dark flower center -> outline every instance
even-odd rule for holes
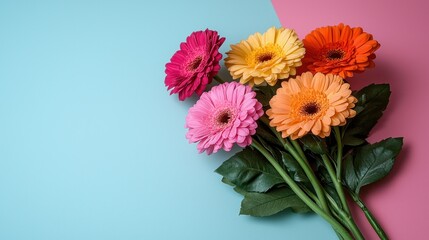
[[[258,62],[260,62],[260,63],[268,61],[272,59],[273,58],[273,54],[271,53],[266,53],[259,55],[257,58]]]
[[[219,123],[223,125],[229,123],[230,119],[231,119],[231,115],[229,111],[228,111],[221,113],[217,118],[218,123]]]
[[[193,61],[189,63],[188,68],[190,70],[196,70],[200,65],[202,61],[202,57],[201,56],[197,56],[199,57],[196,57]]]
[[[216,131],[222,129],[223,129],[229,126],[233,123],[236,118],[235,111],[231,106],[219,106],[219,107],[213,114],[210,121],[211,121],[211,126],[207,126],[209,127],[213,127]]]
[[[303,106],[301,110],[302,112],[303,113],[307,115],[313,115],[319,112],[320,111],[320,107],[317,103],[313,102],[312,102],[310,103],[309,103]]]
[[[343,58],[345,54],[343,50],[337,49],[333,49],[335,50],[331,50],[327,52],[327,58],[330,60],[339,60]]]

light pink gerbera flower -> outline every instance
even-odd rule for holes
[[[263,114],[262,104],[257,101],[255,92],[248,86],[242,85],[236,82],[222,84],[214,87],[208,92],[204,93],[194,106],[190,109],[186,119],[186,123],[185,127],[189,129],[186,135],[189,142],[198,142],[197,148],[200,153],[206,151],[209,155],[216,152],[222,148],[226,151],[230,151],[235,142],[241,147],[246,147],[252,143],[251,135],[256,133],[257,124],[256,122]]]
[[[167,63],[165,73],[166,73],[165,84],[168,88],[168,90],[172,89],[169,94],[178,93],[180,101],[182,101],[191,96],[194,92],[201,95],[205,89],[206,85],[209,84],[220,69],[219,61],[222,59],[222,55],[218,50],[225,40],[225,38],[221,38],[216,31],[206,29],[205,31],[194,32],[189,36],[187,37],[186,42],[181,43],[180,48],[172,57],[169,63]]]

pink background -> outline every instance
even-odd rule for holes
[[[406,1],[372,0],[350,1],[333,0],[319,1],[301,0],[297,1],[281,0],[272,0],[274,7],[283,26],[295,29],[302,38],[314,28],[327,25],[335,25],[342,22],[351,26],[360,26],[367,32],[373,34],[374,38],[380,42],[381,47],[377,52],[376,67],[354,77],[349,80],[354,89],[358,89],[373,82],[391,84],[392,94],[390,104],[382,119],[371,135],[371,141],[377,141],[389,137],[403,136],[405,140],[404,148],[390,175],[378,183],[363,189],[363,199],[392,239],[427,239],[428,225],[425,214],[429,212],[427,187],[429,183],[426,172],[429,167],[429,162],[427,158],[428,145],[426,139],[427,134],[429,94],[427,89],[428,73],[429,36],[428,31],[429,19],[427,2],[418,0]],[[377,239],[376,235],[366,223],[365,217],[360,212],[354,211],[367,239]]]

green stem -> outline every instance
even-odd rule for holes
[[[380,238],[382,240],[387,240],[389,239],[387,235],[381,226],[373,215],[365,205],[358,195],[352,192],[350,192],[350,194],[352,197],[352,198],[362,210],[367,218],[369,222]]]
[[[337,232],[336,231],[337,237],[340,239],[338,240],[343,240],[344,238]]]
[[[290,144],[288,140],[281,137],[280,133],[273,128],[269,126],[269,120],[264,116],[260,118],[262,122],[267,125],[276,136],[282,144],[285,149],[294,157],[302,168],[309,179],[312,185],[316,192],[321,207],[329,214],[330,212],[329,208],[324,195],[323,190],[320,183],[316,177],[307,160],[304,153],[298,143],[293,140],[291,140],[295,145],[302,152],[298,154],[294,147]]]
[[[313,170],[311,168],[307,161],[300,156],[294,149],[290,144],[288,141],[283,139],[282,144],[283,144],[285,149],[291,153],[291,154],[298,162],[303,169],[305,173],[309,179],[313,187],[314,188],[319,199],[323,209],[328,213],[329,213],[329,209],[325,197],[323,193],[323,190],[319,181],[316,177]]]
[[[325,191],[326,198],[327,198],[330,204],[334,210],[333,212],[332,210],[333,215],[336,216],[337,220],[341,222],[344,226],[348,226],[348,223],[344,221],[347,220],[344,217],[344,216],[346,213],[340,209],[335,201],[330,194]]]
[[[272,165],[284,180],[299,198],[305,203],[316,213],[322,217],[331,224],[335,231],[339,233],[344,239],[348,239],[352,240],[352,238],[347,230],[338,222],[334,218],[328,214],[312,201],[309,197],[294,181],[281,166],[271,155],[267,150],[263,147],[253,138],[252,145],[254,147],[265,156],[265,157]]]
[[[283,145],[286,150],[295,158],[307,176],[309,178],[310,182],[315,190],[319,200],[322,208],[329,214],[329,208],[324,195],[323,190],[319,181],[315,175],[314,172],[306,159],[304,159],[300,156],[289,142],[286,138],[286,140],[282,138],[278,133],[277,136]]]
[[[316,195],[303,185],[300,185],[301,189],[303,189],[303,190],[316,204],[320,206],[320,202]]]
[[[336,160],[337,167],[336,172],[337,180],[339,180],[341,179],[342,161],[342,156],[343,148],[341,134],[339,127],[335,126],[334,129],[335,138],[337,142],[337,162]]]
[[[341,216],[347,223],[353,233],[357,239],[364,239],[362,234],[352,218],[345,196],[341,183],[336,179],[335,172],[331,163],[330,160],[326,154],[322,154],[322,158],[325,166],[334,184],[334,186],[340,199],[342,206],[342,210],[335,205],[340,212],[339,212]]]
[[[326,192],[325,193],[329,201],[334,210],[335,211],[332,212],[337,213],[336,216],[341,219],[342,223],[348,227],[352,232],[356,238],[356,239],[363,240],[364,238],[360,230],[356,224],[351,216],[345,212],[339,207],[338,206],[334,199]]]
[[[341,132],[338,126],[334,127],[334,133],[337,144],[337,150],[336,171],[336,182],[333,177],[332,181],[335,181],[337,191],[340,196],[341,201],[344,209],[350,216],[351,214],[350,209],[349,209],[341,183],[342,159],[343,151],[343,147],[341,133]]]
[[[330,160],[326,154],[322,154],[324,155],[321,155],[325,166],[331,178],[335,188],[339,196],[342,206],[343,210],[345,210],[350,216],[350,210],[348,206],[347,201],[345,197],[344,191],[341,182],[341,178],[340,180],[336,178],[335,171],[330,161]]]
[[[303,151],[301,147],[297,141],[290,139],[292,140],[290,140],[292,144],[296,150],[303,159],[307,160],[307,159],[304,152]]]
[[[214,78],[218,83],[222,84],[226,82],[227,81],[225,81],[217,75],[215,75]]]

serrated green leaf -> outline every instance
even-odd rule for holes
[[[377,143],[365,145],[355,150],[353,156],[348,156],[344,162],[344,178],[346,183],[350,190],[353,190],[357,195],[362,187],[377,181],[386,176],[392,168],[395,160],[401,149],[403,144],[403,138],[389,138]]]
[[[357,146],[363,144],[365,139],[367,138],[371,130],[375,125],[379,119],[382,115],[388,104],[390,95],[390,86],[387,84],[371,84],[354,94],[358,101],[355,108],[357,115],[353,118],[348,120],[348,123],[345,129],[346,129],[343,139],[343,144],[353,146]]]
[[[230,183],[245,191],[252,192],[265,192],[277,184],[284,182],[282,178],[270,163],[257,151],[247,146],[243,151],[237,153],[227,160],[217,169],[215,171],[224,177]]]
[[[304,171],[296,160],[288,153],[281,151],[282,159],[282,161],[286,169],[289,173],[289,175],[293,177],[294,180],[298,182],[308,182],[309,180],[306,175]]]
[[[282,188],[273,190],[266,193],[247,193],[242,201],[241,206],[240,214],[253,216],[260,217],[270,216],[280,212],[288,208],[291,208],[295,211],[300,212],[304,212],[309,209],[304,202],[288,187],[284,187]]]
[[[298,140],[303,144],[305,150],[309,150],[314,153],[319,154],[323,154],[328,153],[328,149],[326,144],[324,140],[319,137],[312,134],[308,134]]]

